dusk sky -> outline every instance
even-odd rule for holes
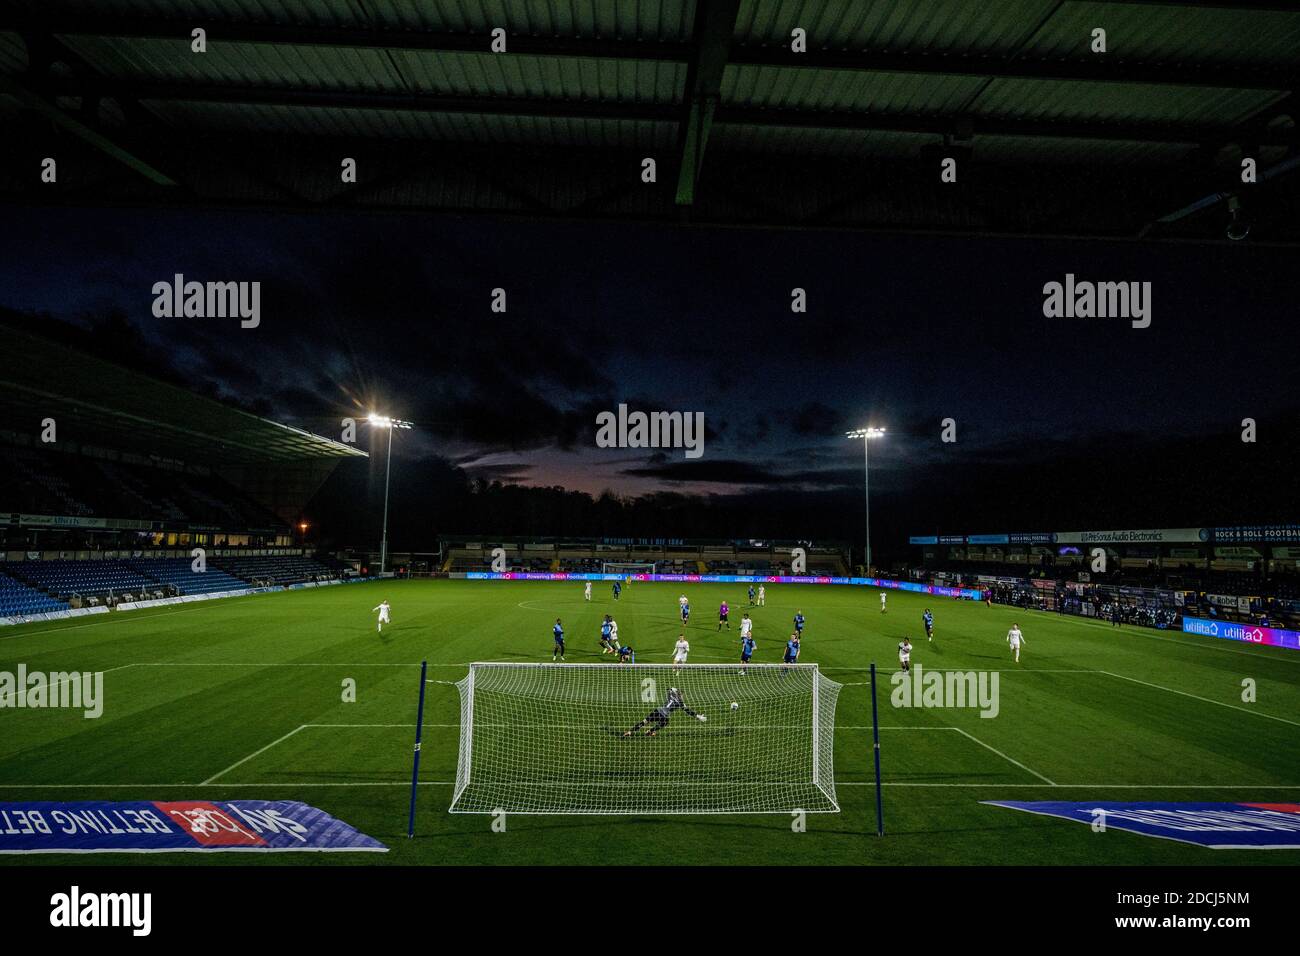
[[[1294,370],[1276,347],[1294,338],[1294,252],[1243,245],[1167,245],[670,228],[633,225],[526,224],[424,216],[296,216],[265,213],[12,209],[0,238],[0,305],[88,326],[119,310],[143,338],[144,359],[269,417],[337,437],[339,419],[375,407],[418,424],[397,443],[399,458],[446,457],[472,474],[531,484],[634,494],[656,490],[729,494],[755,490],[829,491],[861,487],[861,443],[845,440],[843,430],[868,423],[888,427],[889,438],[873,445],[873,480],[882,491],[900,490],[922,470],[958,459],[967,463],[1028,461],[1117,434],[1150,439],[1234,431],[1246,415],[1267,421],[1295,408]],[[595,447],[595,415],[623,401],[640,410],[703,411],[708,432],[703,455]],[[245,331],[234,319],[154,318],[152,285],[177,273],[189,279],[262,282],[262,325]],[[1084,280],[1152,282],[1152,325],[1138,330],[1122,318],[1045,319],[1042,287],[1069,272]],[[507,292],[508,313],[492,314],[489,295],[498,286]],[[808,313],[791,313],[791,289],[807,290]],[[940,422],[956,419],[957,443],[940,443]]]

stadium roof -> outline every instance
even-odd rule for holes
[[[4,358],[0,365],[0,422],[15,430],[39,434],[43,418],[54,418],[58,439],[196,463],[221,464],[267,464],[368,456],[360,449],[221,404],[216,401],[6,325],[0,327]]]
[[[583,220],[604,218],[736,225],[1223,240],[1229,196],[1236,193],[1255,226],[1252,239],[1300,242],[1296,76],[1300,75],[1300,5],[1293,0],[835,0],[811,5],[795,0],[641,0],[635,3],[503,0],[490,4],[264,0],[19,0],[0,13],[0,136],[24,145],[0,171],[0,198],[35,203],[213,204],[327,210],[435,210]],[[61,157],[58,187],[38,183],[39,160]],[[957,184],[938,182],[938,158],[961,159]],[[1242,156],[1257,159],[1260,181],[1247,187],[1239,181]],[[340,183],[341,158],[358,159],[358,183]],[[658,164],[658,183],[641,183],[641,160],[650,155]],[[507,53],[488,51],[494,28],[506,30]],[[191,52],[193,28],[207,30],[207,53]],[[807,30],[807,53],[789,49],[795,27]],[[1107,53],[1089,49],[1096,28],[1106,30]]]

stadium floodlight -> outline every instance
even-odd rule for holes
[[[833,765],[835,714],[840,684],[823,676],[815,664],[748,664],[743,671],[734,664],[542,664],[490,662],[471,664],[469,674],[456,685],[460,696],[460,745],[451,813],[581,814],[586,815],[838,812]]]
[[[865,565],[867,574],[871,575],[871,556],[869,510],[869,450],[870,440],[884,437],[886,428],[868,427],[846,432],[846,437],[853,439],[862,439],[864,444],[864,491],[865,513]]]
[[[381,559],[380,574],[384,573],[386,569],[386,560],[388,544],[387,531],[389,496],[389,485],[391,465],[391,455],[393,431],[399,429],[411,429],[412,423],[371,412],[366,420],[372,427],[385,429],[388,433],[388,443],[385,476],[385,490],[383,524],[381,544]]]

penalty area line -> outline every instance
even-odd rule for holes
[[[1156,689],[1234,710],[1299,727],[1300,723],[1286,718],[1207,698],[1186,692],[1115,673],[1106,671],[1098,671],[1097,673]]]
[[[308,727],[309,725],[303,724],[263,747],[203,781],[197,785],[202,786],[209,785],[222,776],[256,757]]]
[[[959,727],[952,727],[951,729],[1004,759],[1041,780],[1051,786],[1057,786],[1054,782],[1040,773],[1000,751]]]

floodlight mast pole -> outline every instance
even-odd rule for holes
[[[864,504],[865,526],[865,574],[871,577],[871,553],[869,507],[869,451],[870,443],[868,435],[863,437],[864,452]]]
[[[387,529],[389,502],[389,494],[391,470],[391,456],[394,428],[390,425],[387,430],[388,437],[385,476],[385,491],[381,548],[381,566],[380,570],[381,576],[386,570],[386,560],[388,544]]]
[[[388,545],[387,525],[388,519],[391,470],[391,455],[394,430],[401,428],[408,429],[412,427],[412,423],[392,418],[375,413],[371,413],[368,418],[368,422],[372,427],[386,429],[388,433],[388,444],[386,456],[384,510],[381,542],[380,565],[380,574],[386,572],[386,564]]]
[[[883,428],[869,427],[846,432],[846,437],[853,439],[862,439],[864,443],[864,480],[865,546],[864,550],[865,562],[865,573],[870,577],[871,571],[871,555],[869,505],[869,444],[871,439],[883,437],[886,430]]]

